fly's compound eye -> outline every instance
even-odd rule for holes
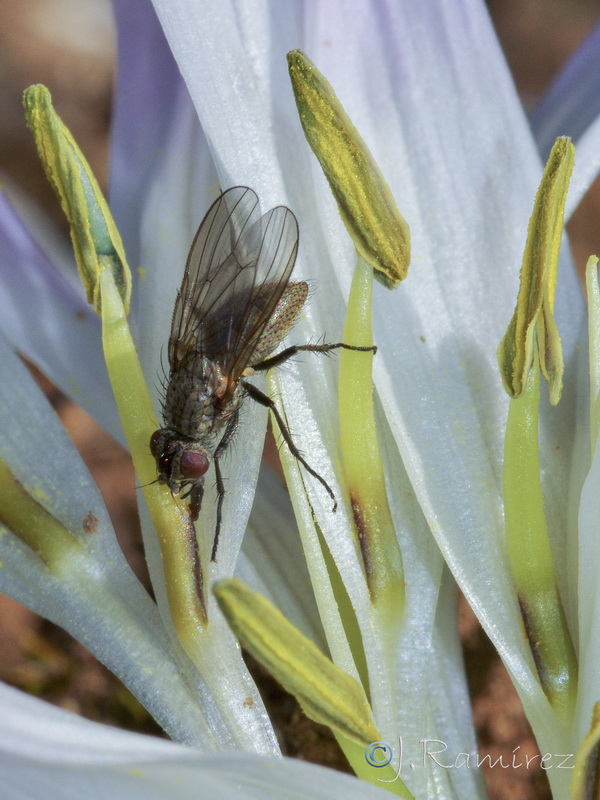
[[[179,471],[184,478],[191,479],[197,479],[202,477],[207,471],[209,467],[209,460],[205,454],[198,452],[188,452],[183,453],[180,458]]]
[[[150,448],[152,456],[156,458],[159,454],[159,447],[161,438],[161,431],[157,429],[152,435],[150,441]]]

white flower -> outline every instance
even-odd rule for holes
[[[501,473],[507,404],[496,363],[496,349],[511,316],[528,220],[541,171],[534,142],[483,6],[473,0],[425,0],[420,3],[271,3],[155,0],[154,4],[178,66],[172,61],[147,1],[117,2],[121,57],[113,145],[112,207],[133,268],[144,269],[134,286],[134,315],[141,361],[150,383],[156,374],[190,237],[219,185],[251,184],[267,208],[282,202],[295,211],[301,228],[301,249],[295,276],[315,281],[314,297],[294,332],[294,341],[339,340],[354,255],[325,182],[303,139],[285,69],[285,52],[301,47],[327,77],[376,158],[411,229],[414,256],[407,281],[394,294],[378,288],[375,294],[375,384],[380,405],[380,433],[391,503],[406,573],[407,614],[402,638],[391,661],[382,655],[360,559],[348,533],[348,515],[342,508],[335,517],[318,484],[308,484],[309,508],[298,473],[291,481],[298,520],[323,626],[333,660],[350,674],[360,675],[362,667],[345,629],[313,522],[314,514],[355,612],[367,666],[371,703],[379,730],[394,746],[400,735],[416,749],[420,738],[441,738],[454,753],[475,747],[455,630],[454,591],[442,555],[509,668],[543,752],[561,753],[577,747],[591,708],[580,709],[577,735],[561,736],[521,629],[521,617],[505,557]],[[24,261],[31,253],[42,269],[27,271],[27,307],[40,317],[32,327],[29,313],[8,316],[7,336],[66,390],[76,381],[82,402],[115,432],[98,350],[99,326],[88,314],[81,333],[71,318],[79,302],[14,223],[0,232]],[[573,631],[576,617],[574,516],[568,521],[566,488],[571,470],[575,424],[574,356],[583,314],[583,299],[565,252],[557,298],[557,316],[567,363],[565,397],[543,424],[542,454],[548,516],[557,553],[570,552],[570,563],[558,573]],[[294,438],[314,466],[336,489],[336,362],[308,358],[279,374],[278,388]],[[214,723],[218,745],[230,736],[246,749],[260,729],[260,751],[269,747],[269,725],[260,713],[236,716],[232,699],[250,690],[233,644],[222,630],[223,641],[207,654],[199,719]],[[232,573],[250,509],[262,443],[261,411],[249,410],[230,460],[218,576]],[[416,797],[482,797],[480,780],[473,771],[435,769],[431,763],[405,776]],[[287,585],[256,557],[242,558],[240,570],[262,582],[279,605],[300,609]],[[28,462],[5,446],[12,469],[50,474],[31,443]],[[149,537],[148,556],[159,606],[166,618],[159,555]],[[232,684],[216,689],[222,654],[232,659]],[[23,311],[23,290],[3,264],[2,281],[13,286],[14,308]],[[564,794],[570,773],[549,773],[557,797]],[[588,185],[594,172],[584,157],[574,186]],[[596,676],[586,675],[586,698],[600,697]],[[80,503],[84,508],[91,489],[83,488]]]

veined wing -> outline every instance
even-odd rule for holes
[[[203,219],[194,238],[187,260],[182,283],[177,296],[172,320],[168,351],[170,367],[173,372],[185,358],[198,350],[200,329],[202,318],[224,293],[225,289],[221,268],[234,251],[237,243],[245,230],[252,227],[260,218],[259,202],[255,192],[247,187],[233,187],[220,195],[210,208]]]
[[[201,224],[188,258],[184,279],[175,308],[169,351],[171,368],[187,358],[205,357],[220,364],[225,374],[235,381],[250,362],[254,352],[277,304],[288,284],[295,260],[298,246],[298,227],[294,214],[284,206],[276,207],[260,218],[256,194],[246,187],[234,187],[223,194],[213,205]]]

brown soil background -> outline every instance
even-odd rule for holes
[[[106,180],[107,142],[114,63],[114,41],[108,0],[0,0],[0,172],[19,190],[28,193],[66,235],[64,220],[39,165],[23,121],[21,98],[24,87],[40,81],[50,88],[57,108],[101,179]],[[0,679],[88,718],[142,732],[162,735],[155,723],[125,688],[79,644],[62,631],[0,594]],[[533,103],[600,16],[600,0],[489,0],[488,4],[520,92],[527,104]],[[537,752],[536,745],[512,684],[498,657],[463,598],[458,598],[459,620],[480,751],[509,763],[516,746],[523,755]],[[134,493],[135,478],[128,454],[31,366],[101,489],[123,549],[139,576],[144,577],[145,571]],[[294,702],[257,664],[250,664],[288,755],[347,770],[344,760],[328,730],[307,720]],[[491,800],[546,800],[550,795],[545,774],[539,769],[520,770],[488,769],[485,776]],[[596,183],[568,228],[578,267],[582,269],[589,254],[600,252],[600,187]],[[266,458],[276,460],[275,447],[267,442]]]

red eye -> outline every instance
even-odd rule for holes
[[[181,455],[179,467],[182,477],[192,479],[202,477],[208,469],[209,465],[208,458],[203,453],[195,452],[185,452]]]
[[[157,429],[152,435],[150,441],[150,448],[152,455],[156,458],[158,454],[159,450],[159,445],[161,437],[161,431]]]

